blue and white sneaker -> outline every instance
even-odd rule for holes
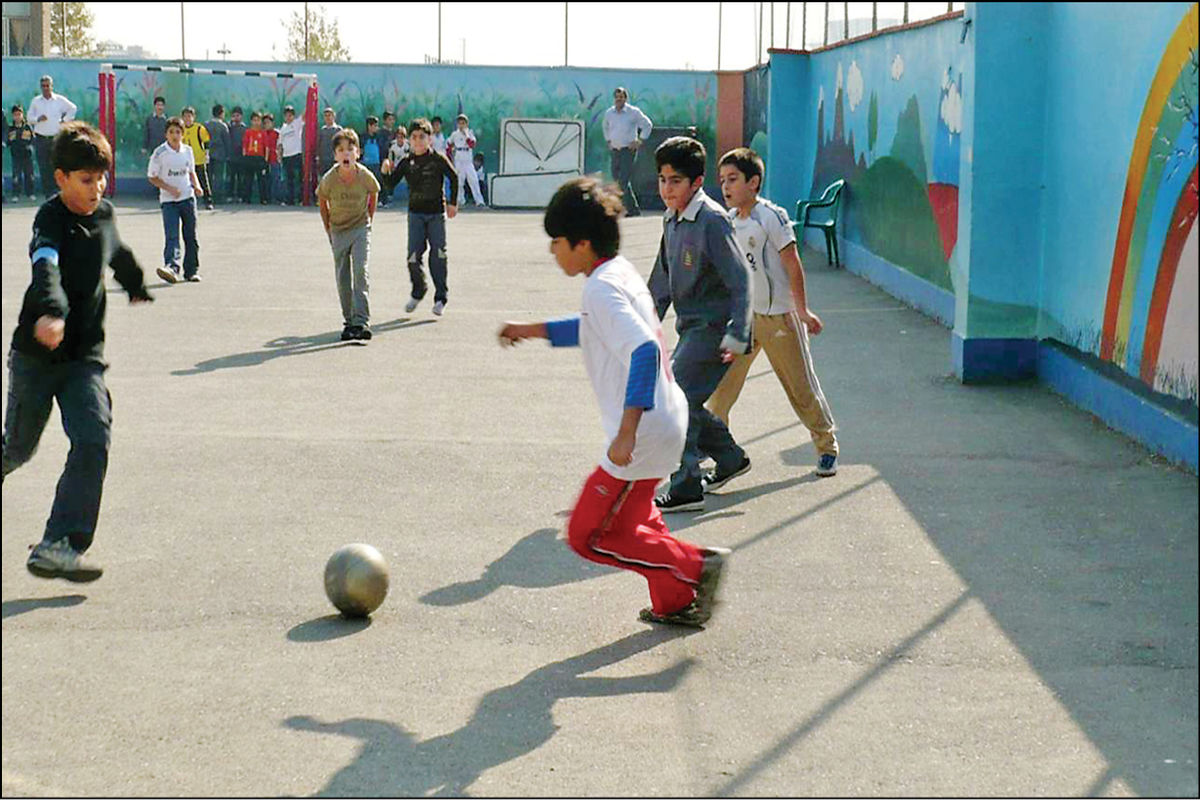
[[[815,473],[821,477],[829,477],[837,474],[837,455],[831,454],[821,454]]]

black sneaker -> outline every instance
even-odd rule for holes
[[[748,457],[744,456],[741,463],[733,470],[729,472],[722,472],[718,469],[711,470],[702,475],[701,483],[705,493],[721,488],[727,483],[733,479],[749,472],[751,468],[751,463]]]
[[[716,592],[722,576],[722,572],[726,561],[732,551],[728,548],[718,547],[706,547],[700,549],[703,559],[703,564],[695,599],[693,603],[699,614],[704,615],[706,620],[711,617],[716,604]]]
[[[74,582],[91,582],[102,576],[103,569],[72,548],[68,539],[64,538],[50,544],[40,543],[31,547],[31,551],[27,561],[27,570],[34,575],[43,578],[61,578]]]
[[[661,615],[656,613],[649,607],[641,609],[638,616],[640,621],[658,624],[669,624],[693,627],[702,627],[711,617],[711,611],[705,612],[698,608],[694,601],[686,607],[676,612]]]
[[[359,341],[368,341],[372,339],[373,334],[369,327],[364,325],[359,327],[354,338]]]
[[[341,341],[350,341],[354,339],[356,334],[354,326],[346,324],[343,329],[340,337]]]
[[[694,498],[686,498],[674,495],[670,489],[662,494],[655,497],[655,503],[661,512],[701,511],[704,507],[704,499],[703,494]]]

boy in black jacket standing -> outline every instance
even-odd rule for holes
[[[55,400],[71,446],[41,542],[33,547],[26,566],[35,576],[85,582],[99,578],[104,570],[83,556],[92,543],[99,511],[110,442],[112,400],[105,385],[103,351],[106,302],[104,267],[109,264],[133,303],[153,300],[145,288],[142,269],[117,234],[112,205],[102,197],[112,159],[110,144],[99,131],[82,121],[65,122],[52,144],[51,160],[59,193],[43,204],[35,217],[30,248],[33,278],[24,298],[9,356],[9,395],[4,429],[2,459],[4,477],[30,459],[36,450]]]
[[[429,269],[435,290],[433,312],[440,317],[447,302],[447,262],[445,221],[457,214],[458,190],[457,173],[445,155],[432,149],[432,127],[429,121],[419,117],[411,123],[409,133],[411,152],[395,166],[388,160],[382,164],[384,194],[389,194],[402,178],[408,180],[410,191],[408,218],[408,251],[407,262],[412,283],[412,294],[404,309],[411,314],[427,292],[427,286],[422,267],[422,260],[427,244],[430,250]],[[450,198],[444,203],[444,184],[448,178],[450,183]]]

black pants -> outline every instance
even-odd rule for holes
[[[627,211],[640,212],[636,196],[631,185],[634,163],[636,156],[636,151],[631,148],[611,149],[611,169],[614,180],[622,193],[622,198]]]
[[[303,154],[299,153],[295,155],[282,157],[285,177],[285,193],[284,200],[289,205],[296,205],[302,200],[303,163]]]
[[[267,163],[265,159],[253,157],[246,157],[246,161],[242,175],[243,181],[241,198],[246,203],[251,203],[254,189],[258,187],[260,202],[265,203],[269,201],[269,189]]]
[[[212,192],[209,196],[209,200],[214,203],[218,201],[218,194],[222,197],[226,182],[226,177],[225,162],[222,160],[210,158],[208,165],[208,175]]]
[[[2,461],[5,476],[29,460],[35,453],[55,401],[58,405],[64,429],[70,442],[70,448],[41,541],[48,544],[67,537],[75,551],[83,552],[91,545],[98,518],[110,444],[112,402],[103,377],[105,365],[89,361],[70,361],[63,363],[49,363],[17,351],[10,351],[8,401],[4,427]]]
[[[34,180],[33,153],[27,149],[23,151],[12,151],[12,172],[13,194],[19,197],[24,196],[32,197],[34,193]]]
[[[211,185],[209,175],[208,164],[196,165],[196,169],[197,177],[204,195],[202,199],[204,203],[207,207],[211,208],[213,204],[213,199]]]
[[[57,192],[57,187],[54,179],[51,161],[51,152],[53,137],[39,135],[35,134],[34,142],[43,195],[48,198]]]

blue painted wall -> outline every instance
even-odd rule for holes
[[[517,116],[580,119],[587,123],[586,166],[589,171],[607,171],[609,165],[599,117],[611,104],[612,89],[621,84],[630,91],[630,101],[644,110],[658,126],[696,126],[700,138],[710,150],[715,148],[717,84],[714,72],[686,71],[480,66],[356,64],[297,64],[281,62],[191,62],[193,67],[259,70],[277,72],[317,72],[322,104],[336,108],[339,123],[363,130],[366,116],[393,110],[402,125],[415,116],[441,115],[450,125],[461,110],[470,116],[490,173],[498,165],[500,119]],[[303,110],[306,88],[301,81],[136,72],[118,72],[118,174],[144,174],[141,133],[144,119],[152,113],[152,99],[157,93],[166,96],[168,113],[177,113],[184,105],[193,105],[204,120],[215,101],[227,106],[273,111],[278,122],[286,103]],[[7,58],[3,62],[2,101],[6,110],[18,101],[26,107],[38,91],[38,79],[44,72],[53,75],[56,90],[80,106],[78,117],[95,121],[98,115],[98,60]]]

